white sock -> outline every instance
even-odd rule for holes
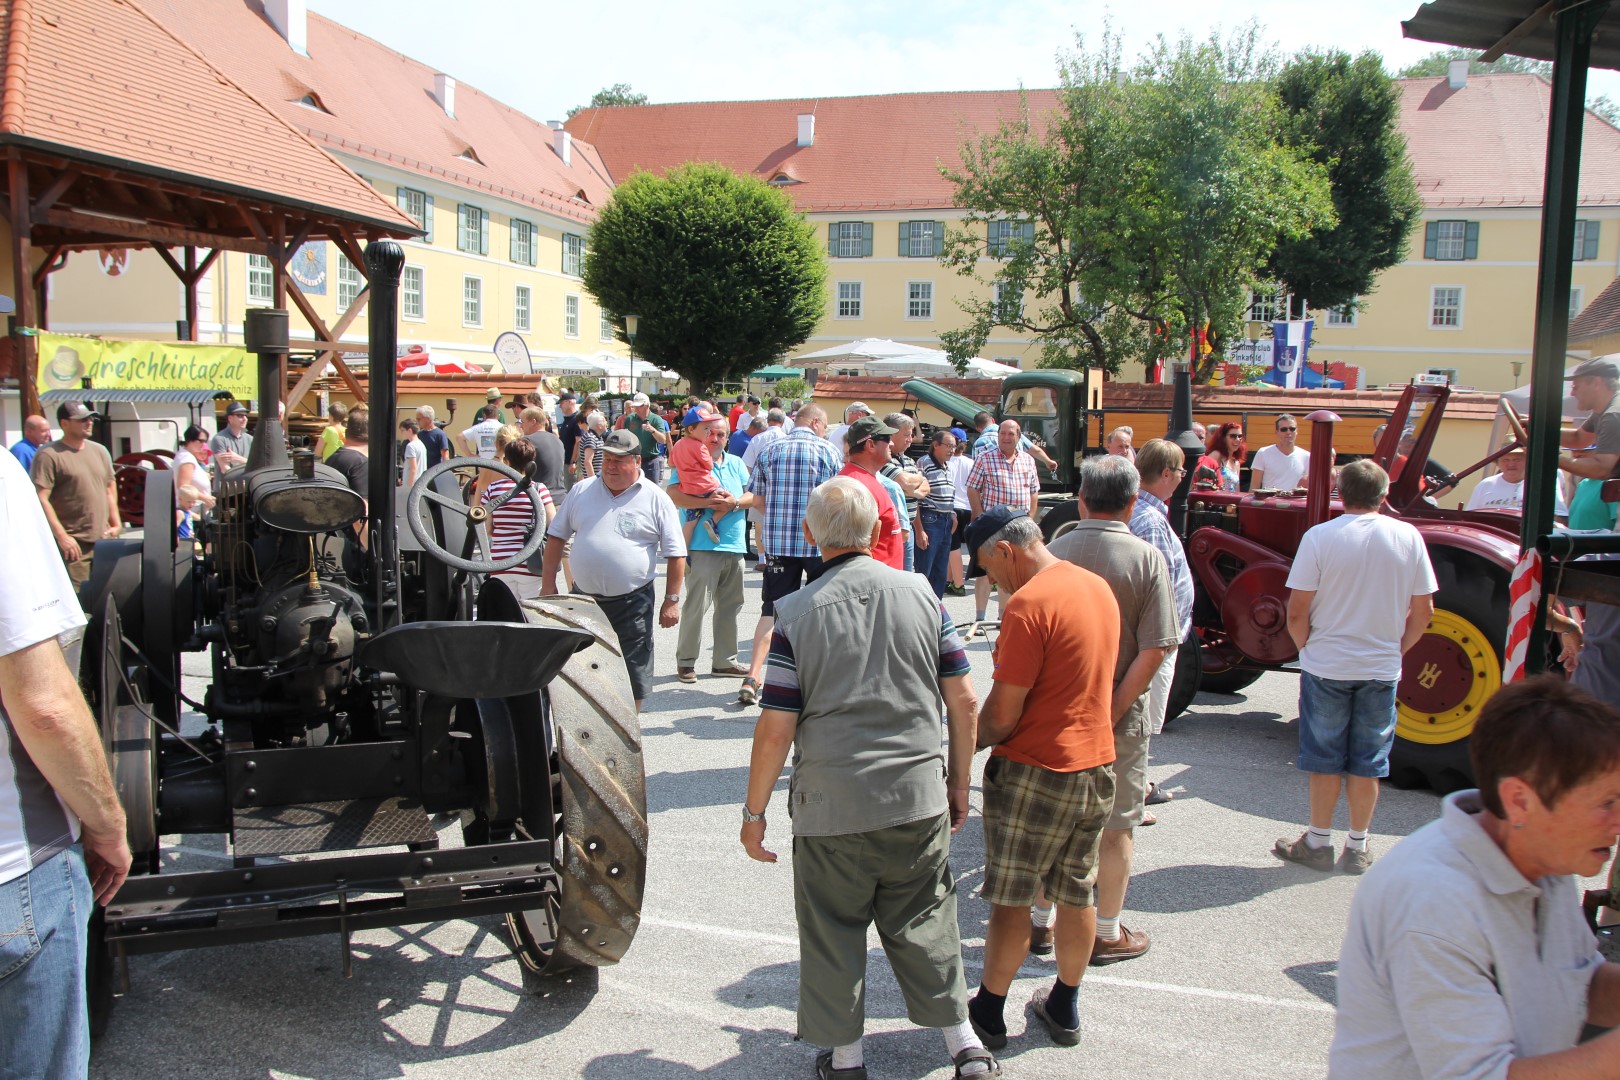
[[[855,1042],[842,1046],[832,1047],[832,1069],[851,1069],[861,1067],[864,1062],[862,1040],[858,1038]]]
[[[1357,851],[1364,851],[1368,849],[1368,834],[1365,830],[1358,832],[1352,829],[1348,834],[1347,845],[1347,849]]]
[[[986,621],[987,614],[986,610],[976,610],[975,621],[980,622]]]
[[[972,1030],[970,1022],[965,1020],[957,1024],[940,1028],[946,1042],[948,1053],[953,1059],[964,1050],[971,1048],[983,1049],[982,1042]],[[971,1062],[962,1076],[987,1075],[989,1071],[988,1066],[982,1062]]]
[[[1055,918],[1055,905],[1049,905],[1043,908],[1038,904],[1031,906],[1031,921],[1034,926],[1042,928],[1052,928]]]
[[[1313,849],[1318,849],[1332,846],[1332,834],[1331,829],[1320,829],[1314,826],[1310,826],[1305,833],[1305,839],[1307,846]]]
[[[1096,936],[1102,940],[1111,941],[1117,940],[1121,937],[1120,926],[1121,916],[1109,918],[1098,916],[1096,920]]]

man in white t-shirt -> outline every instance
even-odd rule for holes
[[[845,436],[850,426],[861,418],[873,415],[871,408],[863,402],[856,401],[847,406],[844,415],[844,422],[831,428],[824,437],[834,448],[841,463],[844,459],[845,447]]]
[[[1478,482],[1465,507],[1469,511],[1486,509],[1522,511],[1526,458],[1525,450],[1521,447],[1498,459],[1499,473],[1482,479]],[[1555,518],[1567,519],[1570,514],[1561,493],[1555,486]]]
[[[1250,490],[1266,489],[1287,491],[1307,485],[1311,453],[1296,446],[1298,422],[1293,415],[1284,413],[1278,416],[1275,422],[1277,442],[1258,451],[1251,460],[1251,479]]]
[[[86,621],[28,475],[13,456],[0,453],[0,524],[7,539],[7,558],[0,574],[0,885],[0,1077],[66,1077],[87,1075],[90,1049],[85,975],[89,919],[95,903],[108,903],[124,881],[132,862],[124,815],[110,776],[100,736],[58,639],[81,632]]]
[[[497,435],[502,425],[499,420],[500,408],[498,404],[491,402],[482,408],[479,421],[461,433],[459,439],[462,445],[462,452],[467,456],[476,456],[491,460],[495,460]]]
[[[1396,690],[1403,654],[1422,637],[1433,613],[1437,581],[1421,535],[1411,524],[1379,512],[1390,485],[1388,475],[1371,459],[1361,459],[1340,471],[1339,488],[1345,511],[1340,517],[1310,529],[1303,537],[1289,575],[1288,629],[1298,648],[1301,673],[1298,768],[1309,775],[1310,826],[1297,840],[1278,839],[1273,850],[1280,857],[1323,872],[1333,870],[1332,820],[1341,789],[1348,799],[1350,834],[1338,867],[1359,875],[1372,863],[1367,837],[1379,790],[1379,779],[1388,775],[1396,723]]]

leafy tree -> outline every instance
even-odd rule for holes
[[[809,338],[822,318],[826,302],[826,265],[819,237],[782,191],[757,178],[741,176],[717,164],[699,163],[677,167],[662,177],[642,171],[619,185],[591,230],[583,275],[584,284],[606,309],[639,315],[636,355],[691,380],[693,393],[702,394],[711,382],[732,378],[769,363]]]
[[[805,379],[798,377],[790,377],[775,381],[770,387],[769,396],[780,397],[786,403],[795,400],[805,400],[811,397],[811,389],[809,384]]]
[[[1403,259],[1410,233],[1423,208],[1406,153],[1405,141],[1399,130],[1399,90],[1383,68],[1380,56],[1369,52],[1354,58],[1342,51],[1300,54],[1285,66],[1276,83],[1284,115],[1283,140],[1325,168],[1338,220],[1333,224],[1320,224],[1302,237],[1280,241],[1270,261],[1269,278],[1319,308],[1337,308],[1369,292],[1378,273]]]
[[[1453,47],[1431,53],[1399,70],[1397,78],[1416,78],[1445,76],[1449,74],[1449,63],[1455,60],[1469,60],[1469,74],[1526,73],[1541,75],[1550,81],[1553,67],[1550,62],[1507,54],[1492,62],[1481,62],[1479,50]]]
[[[567,117],[569,118],[586,108],[593,108],[646,105],[650,102],[646,94],[635,92],[628,83],[617,83],[595,93],[587,105],[574,107],[568,110]]]

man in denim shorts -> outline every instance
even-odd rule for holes
[[[1113,809],[1115,748],[1111,709],[1120,630],[1119,605],[1101,577],[1053,555],[1042,542],[1040,529],[1024,509],[996,505],[969,524],[964,541],[972,575],[988,572],[1007,599],[994,652],[994,685],[980,713],[978,744],[996,747],[983,774],[985,877],[982,895],[992,905],[980,988],[969,1004],[969,1017],[985,1045],[993,1050],[1005,1046],[1008,1034],[1003,1014],[1012,979],[1028,955],[1031,938],[1030,907],[1041,888],[1057,908],[1053,934],[1058,973],[1052,988],[1035,991],[1029,1006],[1060,1046],[1079,1043],[1078,985],[1091,956],[1096,932],[1094,897],[1101,835]]]
[[[1309,774],[1309,829],[1296,840],[1278,839],[1273,851],[1281,858],[1324,872],[1333,870],[1332,821],[1341,790],[1347,794],[1350,832],[1337,866],[1346,873],[1361,874],[1371,865],[1368,833],[1382,777],[1387,776],[1396,727],[1396,686],[1401,674],[1401,656],[1423,636],[1433,612],[1436,580],[1421,534],[1410,524],[1380,513],[1390,478],[1374,461],[1365,458],[1343,468],[1338,481],[1345,513],[1306,532],[1289,575],[1288,631],[1300,649],[1301,677],[1298,768]]]

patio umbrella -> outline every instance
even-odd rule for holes
[[[406,375],[461,374],[480,374],[486,371],[486,367],[473,365],[458,357],[448,354],[425,351],[412,352],[398,358],[396,362],[397,374]]]
[[[863,338],[841,345],[833,346],[791,358],[796,363],[807,361],[834,362],[841,360],[860,361],[876,360],[901,356],[908,356],[927,351],[916,346],[879,338]]]

